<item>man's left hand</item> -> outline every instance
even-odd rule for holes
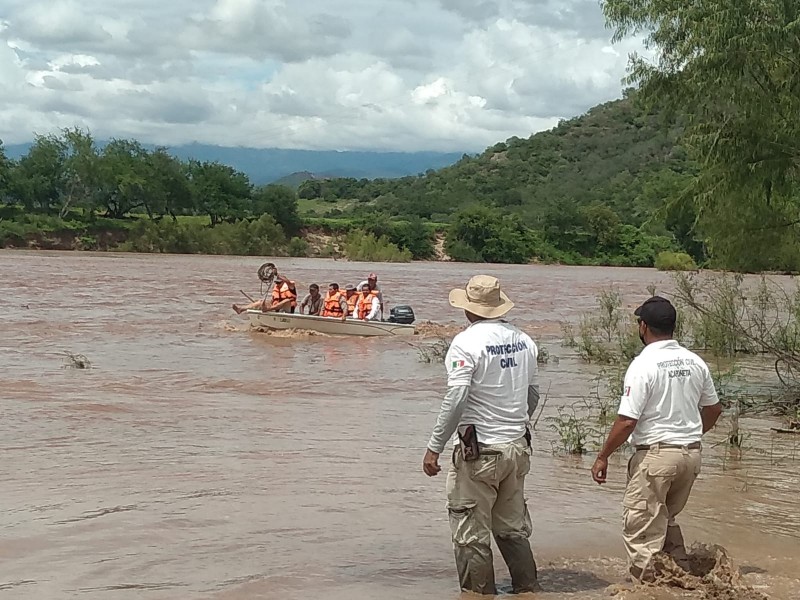
[[[437,475],[441,470],[441,468],[438,462],[439,454],[431,451],[427,449],[423,461],[423,472],[430,477]]]
[[[608,460],[604,458],[598,457],[591,469],[592,476],[595,482],[602,484],[606,482],[608,465]]]

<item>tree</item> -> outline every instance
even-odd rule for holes
[[[60,203],[63,194],[66,186],[66,173],[67,151],[65,143],[60,138],[53,135],[46,136],[36,136],[34,143],[26,155],[22,157],[11,174],[9,185],[12,198],[22,204],[27,211],[39,210],[49,212]]]
[[[421,218],[413,216],[406,222],[402,222],[397,225],[390,239],[399,247],[410,251],[414,259],[421,260],[429,259],[434,256],[435,252],[433,237],[432,233],[426,227]]]
[[[13,165],[12,161],[7,158],[2,140],[0,140],[0,202],[7,200],[10,189],[11,177]]]
[[[302,225],[302,221],[299,216],[297,197],[292,189],[279,185],[267,185],[255,189],[252,195],[251,212],[256,216],[267,214],[273,217],[286,233],[292,236],[296,234]]]
[[[114,139],[104,148],[100,158],[100,168],[102,184],[102,203],[105,207],[107,216],[113,218],[122,218],[135,209],[145,207],[149,214],[151,211],[148,200],[157,184],[152,180],[149,165],[149,154],[137,141]]]
[[[204,162],[192,161],[190,165],[191,187],[196,209],[199,213],[209,215],[212,227],[224,220],[232,220],[243,217],[245,203],[250,199],[251,191],[251,185],[247,176],[231,167],[215,162]]]
[[[301,199],[315,199],[322,196],[322,181],[315,179],[310,179],[305,181],[299,186],[297,196]]]
[[[448,253],[456,259],[467,258],[463,251],[464,247],[471,248],[474,253],[467,253],[471,256],[479,256],[484,262],[497,263],[527,263],[533,255],[533,241],[530,230],[524,227],[517,217],[504,214],[497,210],[482,206],[476,206],[462,210],[456,215],[447,235],[446,248]]]
[[[690,3],[680,0],[604,0],[603,8],[608,24],[615,29],[614,40],[644,31],[648,32],[647,45],[657,58],[652,62],[634,54],[630,67],[630,81],[640,86],[639,98],[648,105],[678,115],[685,124],[685,143],[702,168],[691,193],[706,221],[725,222],[730,226],[716,228],[715,235],[738,237],[739,233],[728,216],[742,213],[740,205],[768,207],[772,202],[799,204],[800,162],[800,70],[800,3],[782,0],[712,0]]]
[[[95,210],[97,203],[97,194],[100,187],[100,163],[98,151],[94,140],[90,132],[75,128],[62,130],[62,143],[65,155],[64,168],[64,189],[61,195],[62,200],[59,216],[64,218],[72,207],[80,207],[90,214]]]
[[[188,167],[178,159],[168,154],[166,149],[161,147],[148,154],[147,159],[148,180],[147,193],[145,200],[145,207],[150,217],[159,216],[170,214],[175,221],[177,215],[189,212],[192,208],[192,194],[189,183],[188,174]]]

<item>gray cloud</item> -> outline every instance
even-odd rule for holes
[[[218,0],[209,12],[193,16],[184,38],[190,44],[196,47],[228,54],[242,54],[256,58],[275,58],[288,62],[302,61],[311,57],[335,54],[342,49],[344,40],[350,35],[350,24],[339,16],[328,14],[303,15],[298,12],[291,13],[282,2],[257,0]]]
[[[0,137],[10,143],[30,139],[32,133],[77,125],[91,128],[97,137],[138,137],[141,141],[173,145],[196,140],[207,143],[304,148],[478,151],[510,135],[524,136],[620,95],[628,52],[641,46],[632,39],[611,50],[597,0],[326,0],[325,4],[278,0],[45,0],[5,0],[0,33]]]
[[[468,20],[482,22],[495,17],[499,16],[501,11],[499,2],[488,0],[438,0],[440,5],[446,10],[455,13]]]

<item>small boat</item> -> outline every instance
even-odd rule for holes
[[[264,312],[252,309],[247,311],[252,327],[276,330],[284,330],[293,329],[313,331],[333,335],[376,336],[410,336],[415,334],[415,325],[388,321],[364,321],[356,319],[348,319],[344,321],[338,318],[316,316],[292,313],[274,312]]]

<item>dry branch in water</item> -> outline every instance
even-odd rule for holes
[[[79,354],[74,354],[68,351],[63,351],[66,356],[63,368],[86,369],[91,368],[91,363],[85,355]]]

